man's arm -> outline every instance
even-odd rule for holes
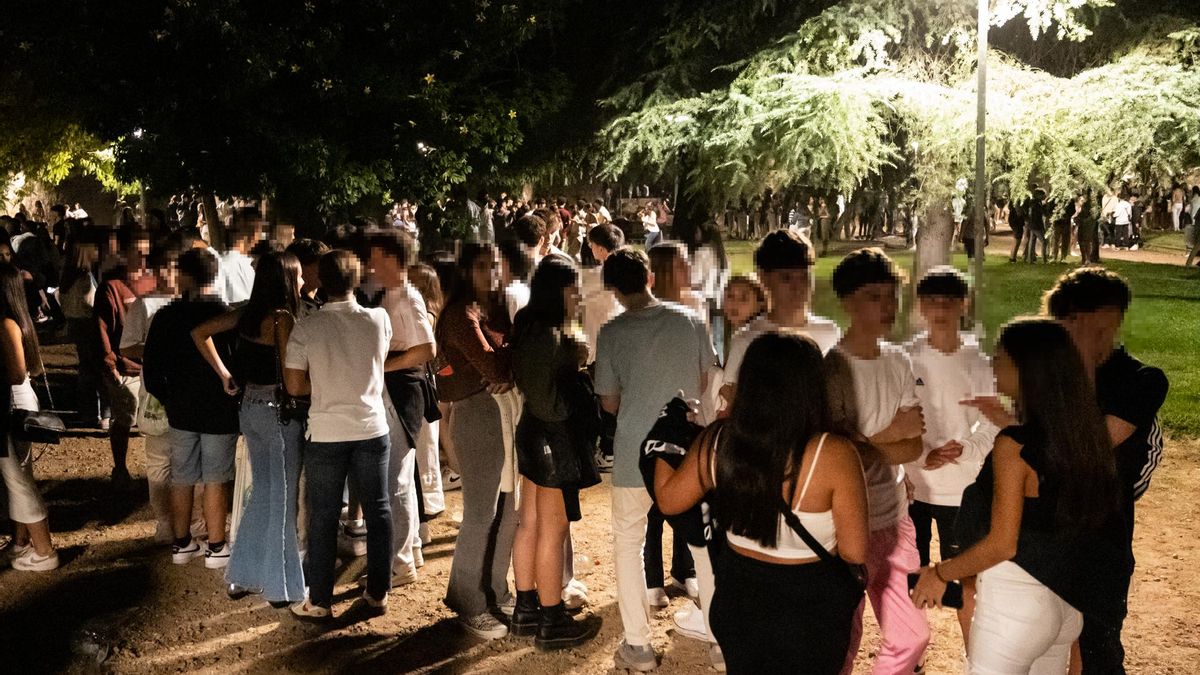
[[[384,372],[390,372],[421,367],[434,358],[436,352],[434,343],[419,344],[407,350],[389,352],[384,364]]]
[[[312,394],[311,382],[309,378],[307,370],[299,370],[291,368],[284,368],[283,373],[284,384],[287,391],[291,396],[304,396]]]
[[[621,398],[619,394],[614,395],[603,395],[599,396],[602,409],[606,412],[614,416],[618,414],[620,407]]]

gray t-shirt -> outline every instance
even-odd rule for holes
[[[597,395],[620,395],[620,406],[614,444],[613,486],[633,489],[644,485],[638,466],[641,444],[665,405],[681,390],[688,399],[699,399],[702,376],[715,362],[716,356],[704,322],[692,312],[674,303],[656,303],[643,308],[622,313],[605,324],[599,331],[594,385]]]

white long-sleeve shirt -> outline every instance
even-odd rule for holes
[[[963,490],[975,480],[999,430],[976,409],[960,403],[969,397],[995,394],[995,383],[990,361],[971,338],[965,339],[955,352],[947,354],[929,344],[927,334],[922,334],[906,345],[916,379],[916,391],[922,407],[926,431],[923,437],[924,450],[920,459],[906,465],[906,473],[914,488],[914,499],[924,503],[946,506],[960,506]],[[932,471],[923,468],[929,452],[952,440],[963,444],[963,454],[956,460]]]

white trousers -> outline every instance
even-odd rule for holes
[[[415,569],[413,550],[414,545],[419,545],[419,517],[415,471],[416,451],[412,448],[390,398],[385,396],[385,407],[389,426],[390,452],[388,471],[388,492],[390,499],[393,524],[393,558],[392,573],[396,574]]]
[[[688,548],[692,555],[700,595],[699,602],[704,619],[704,623],[710,640],[715,645],[716,641],[711,628],[710,617],[711,604],[715,590],[715,577],[708,549],[704,547],[693,546],[689,544]]]
[[[978,577],[975,614],[971,625],[969,645],[969,672],[973,675],[1063,675],[1067,670],[1072,645],[1082,631],[1082,614],[1013,562],[1005,561],[983,572]]]
[[[647,517],[652,501],[645,488],[629,488],[613,487],[612,492],[612,519],[614,559],[618,605],[624,629],[624,639],[630,646],[649,646],[651,642],[643,550],[646,538]]]
[[[438,514],[445,510],[445,504],[439,456],[440,421],[423,424],[417,441],[416,460],[421,483],[421,491],[425,512],[428,516]]]

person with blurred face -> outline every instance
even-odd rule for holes
[[[1133,542],[1134,504],[1145,492],[1163,454],[1163,435],[1156,415],[1167,395],[1169,384],[1163,372],[1136,359],[1118,342],[1121,326],[1133,296],[1124,279],[1115,273],[1098,267],[1083,267],[1063,275],[1046,295],[1043,310],[1065,327],[1093,380],[1115,458],[1128,541]],[[1079,640],[1084,673],[1124,673],[1124,653],[1120,637],[1123,619],[1106,622],[1085,613],[1083,630]],[[1122,593],[1127,597],[1132,565],[1120,582]]]
[[[881,628],[882,641],[872,673],[912,673],[920,664],[931,633],[925,617],[908,599],[907,574],[920,566],[914,527],[905,507],[904,464],[916,460],[922,453],[923,418],[911,362],[902,348],[885,341],[897,317],[902,276],[892,261],[878,248],[862,248],[847,255],[833,272],[833,287],[850,322],[847,332],[826,360],[830,369],[831,403],[835,422],[852,431],[862,457],[869,498],[869,544],[866,562],[868,573],[867,594]],[[862,636],[862,607],[855,615],[845,673],[851,670]]]
[[[959,331],[969,289],[965,277],[953,267],[944,266],[930,269],[917,285],[918,310],[928,328],[904,347],[912,362],[918,396],[926,423],[921,458],[905,466],[906,476],[913,491],[913,500],[907,508],[916,532],[916,543],[922,567],[930,564],[932,528],[936,522],[942,562],[948,560],[959,552],[954,526],[963,490],[974,481],[999,429],[975,408],[962,404],[964,400],[994,393],[995,387],[990,361],[973,339]],[[964,593],[965,604],[958,614],[965,641],[969,634],[973,592]]]
[[[813,290],[810,272],[814,261],[811,243],[798,233],[784,229],[767,234],[755,252],[755,265],[759,278],[766,289],[769,301],[769,309],[766,314],[752,320],[738,331],[731,339],[721,395],[729,408],[736,395],[736,381],[743,356],[750,343],[762,333],[781,331],[793,331],[810,336],[825,354],[836,345],[841,337],[841,331],[834,321],[809,313]]]

